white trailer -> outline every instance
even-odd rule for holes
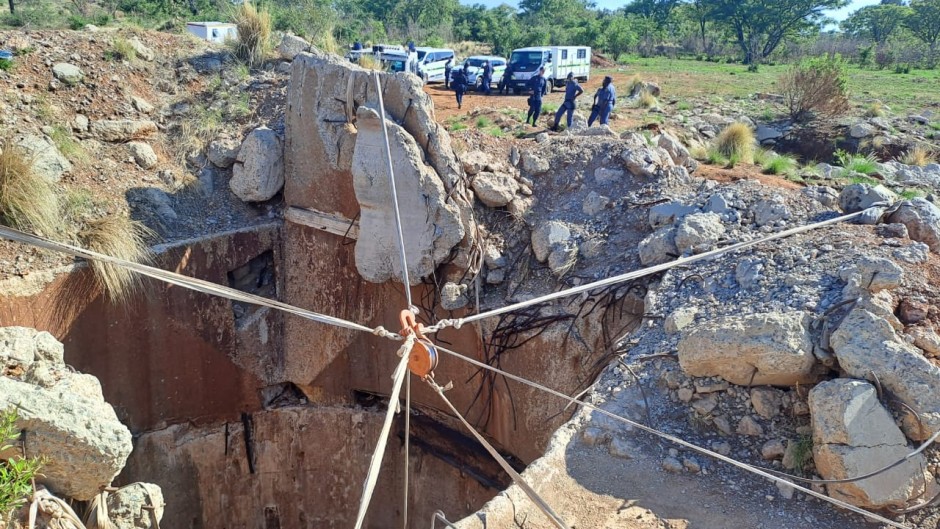
[[[216,43],[223,43],[229,39],[236,39],[238,35],[237,27],[235,24],[218,22],[187,22],[186,27],[188,32],[204,40]]]
[[[516,94],[522,92],[531,78],[544,66],[545,74],[549,90],[563,87],[568,73],[573,73],[574,77],[580,81],[588,81],[590,77],[591,55],[591,48],[584,46],[552,46],[550,47],[533,47],[516,49],[512,52],[509,62],[509,67],[512,71],[511,85]]]

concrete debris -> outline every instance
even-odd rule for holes
[[[683,331],[678,347],[680,365],[687,374],[693,376],[719,376],[734,384],[743,385],[791,385],[814,381],[813,367],[815,362],[811,337],[805,325],[805,315],[800,312],[786,313],[771,313],[721,317],[705,323],[694,325]]]
[[[469,302],[469,298],[467,295],[468,285],[464,284],[459,285],[452,282],[448,282],[441,288],[441,307],[446,310],[456,310],[465,307]]]
[[[839,199],[839,207],[846,213],[853,213],[867,209],[878,203],[886,203],[890,205],[897,199],[897,195],[882,185],[872,186],[868,184],[860,183],[845,186],[840,194]]]
[[[782,459],[786,451],[784,443],[781,440],[775,439],[766,442],[761,448],[761,457],[766,460],[770,461],[780,459]]]
[[[763,427],[760,424],[754,417],[748,415],[742,418],[739,422],[735,431],[737,434],[752,437],[759,437],[764,435]]]
[[[666,151],[670,156],[675,165],[684,166],[692,173],[698,168],[698,163],[691,155],[687,148],[675,137],[666,133],[662,133],[657,142],[658,146]]]
[[[16,142],[21,147],[32,161],[33,171],[47,181],[53,183],[58,182],[64,174],[72,171],[72,166],[68,159],[60,153],[54,142],[46,137],[37,135],[26,135]]]
[[[548,172],[550,168],[549,161],[530,151],[526,151],[522,153],[521,165],[524,172],[530,175],[536,176],[544,174]]]
[[[665,168],[674,166],[671,158],[668,152],[659,147],[651,148],[637,147],[639,148],[627,148],[621,154],[622,161],[629,172],[633,175],[638,177],[651,178],[659,175]]]
[[[836,379],[818,384],[809,394],[813,433],[813,455],[817,470],[824,479],[843,479],[862,475],[880,469],[905,457],[912,450],[891,416],[879,401],[875,387],[867,382],[847,379]],[[871,478],[849,483],[828,485],[828,491],[831,496],[861,507],[875,509],[906,506],[908,501],[921,494],[925,483],[932,482],[933,478],[922,471],[926,464],[924,456],[919,454],[896,467]]]
[[[591,191],[585,199],[582,205],[582,210],[585,215],[591,216],[595,216],[604,210],[610,204],[610,200],[608,197],[601,195],[594,191]]]
[[[471,185],[477,196],[483,204],[489,207],[504,207],[514,198],[519,186],[518,182],[510,175],[501,173],[485,172],[485,171],[477,174],[472,180]]]
[[[309,50],[311,46],[309,42],[298,36],[285,33],[277,47],[278,56],[282,59],[290,61],[293,61],[296,56]]]
[[[0,329],[0,359],[7,367],[2,372],[8,376],[13,362],[26,372],[18,377],[0,376],[0,412],[16,410],[19,416],[17,427],[28,434],[30,455],[45,458],[39,481],[60,495],[82,501],[89,500],[99,492],[100,487],[108,485],[123,467],[132,448],[130,431],[118,420],[112,407],[104,401],[99,383],[94,377],[72,373],[62,361],[62,346],[46,333],[20,327]],[[39,385],[34,383],[38,372],[43,372]]]
[[[923,198],[915,198],[911,200],[902,202],[896,212],[890,215],[887,221],[891,223],[899,223],[906,226],[911,239],[927,244],[932,252],[940,254],[940,208]]]
[[[892,261],[888,259],[871,257],[865,256],[857,263],[857,270],[861,286],[870,292],[875,293],[885,290],[895,289],[900,286],[903,279],[903,269]]]
[[[763,418],[767,419],[771,419],[780,414],[783,403],[783,392],[774,388],[764,387],[751,388],[750,394],[751,400],[751,404],[757,414]]]
[[[641,263],[646,266],[650,266],[665,263],[676,259],[680,253],[676,244],[676,229],[671,227],[664,227],[657,230],[642,240],[638,246],[638,252]]]
[[[393,164],[411,283],[417,284],[449,256],[452,250],[465,236],[458,207],[448,200],[443,183],[434,170],[423,162],[423,155],[414,138],[398,125],[387,121]],[[356,244],[356,266],[360,274],[368,281],[379,283],[392,279],[401,281],[398,238],[391,192],[385,159],[374,154],[385,149],[381,120],[376,110],[363,106],[357,112],[358,133],[351,168],[356,195],[361,207],[360,236]]]
[[[681,307],[665,318],[664,325],[664,330],[670,334],[676,334],[692,324],[698,311],[695,307]]]
[[[262,202],[270,199],[282,189],[284,183],[283,146],[281,138],[272,130],[263,126],[251,131],[239,149],[232,176],[229,184],[233,193],[245,202]]]
[[[546,262],[551,252],[560,247],[567,246],[571,240],[571,233],[568,227],[564,223],[557,221],[550,221],[540,225],[532,232],[531,241],[533,252],[537,260],[541,262]]]
[[[753,206],[752,210],[754,217],[754,221],[757,226],[767,226],[782,221],[787,220],[791,218],[791,212],[782,198],[778,194],[770,199],[761,200]]]
[[[940,368],[933,364],[922,355],[920,351],[899,337],[889,322],[861,308],[855,308],[845,318],[830,339],[830,343],[842,369],[850,376],[865,380],[874,375],[886,390],[916,411],[920,418],[920,424],[905,422],[904,429],[908,437],[917,440],[924,440],[940,428],[940,393],[934,390],[940,386]]]
[[[679,224],[675,233],[675,241],[678,251],[682,253],[699,253],[711,249],[725,233],[725,229],[720,217],[714,213],[695,213],[685,217]]]
[[[151,169],[157,166],[158,160],[157,156],[152,147],[146,143],[137,141],[128,143],[128,146],[130,153],[137,165],[144,169]]]
[[[114,529],[156,529],[163,517],[165,505],[162,489],[157,485],[149,483],[135,483],[120,488],[116,492],[109,494],[107,498],[108,516],[114,525]]]
[[[91,123],[90,129],[93,136],[101,140],[110,142],[123,143],[147,137],[157,132],[157,126],[155,122],[148,120],[99,120]]]

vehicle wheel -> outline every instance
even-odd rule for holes
[[[516,86],[513,90],[514,95],[520,95],[521,93],[521,89],[517,87]]]
[[[555,88],[555,81],[552,79],[548,79],[547,85],[548,89],[548,93],[553,93]]]

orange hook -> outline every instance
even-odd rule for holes
[[[409,356],[408,367],[411,372],[422,379],[432,374],[433,370],[437,367],[438,359],[438,355],[436,349],[432,343],[423,335],[424,325],[416,320],[415,314],[410,310],[405,309],[400,314],[400,322],[402,326],[401,335],[404,336],[414,332],[416,339]]]

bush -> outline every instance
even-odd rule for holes
[[[30,231],[46,236],[55,236],[61,232],[62,225],[59,213],[58,199],[50,183],[36,173],[32,166],[33,160],[28,152],[8,137],[3,143],[3,149],[0,155],[0,222],[8,226],[25,231]]]
[[[272,27],[270,14],[266,11],[257,9],[247,0],[240,5],[235,14],[235,23],[237,27],[238,37],[234,44],[235,55],[250,67],[255,67],[261,64],[269,53],[271,48],[271,31]]]
[[[115,38],[109,50],[105,52],[105,55],[108,60],[121,61],[125,60],[130,61],[134,61],[136,58],[136,49],[127,39],[121,38]]]
[[[936,163],[937,159],[933,151],[924,147],[924,146],[919,145],[907,151],[901,156],[900,160],[903,164],[923,167],[924,166],[932,163]]]
[[[813,115],[819,115],[831,117],[843,114],[849,109],[847,93],[847,70],[845,62],[839,57],[824,57],[809,60],[793,66],[780,78],[779,83],[789,115],[795,121],[802,121]]]
[[[894,73],[897,74],[909,74],[911,71],[911,66],[908,64],[896,64],[895,66]]]
[[[14,456],[0,461],[0,518],[4,517],[23,504],[33,489],[32,482],[42,462],[34,458],[29,459],[21,456]],[[16,426],[18,416],[15,410],[0,414],[0,453],[7,453],[17,447],[13,444],[19,437],[20,433]]]
[[[745,162],[749,163],[753,160],[753,156],[756,140],[753,132],[749,126],[740,122],[730,124],[719,134],[715,141],[715,147],[720,154],[735,162]]]
[[[867,106],[864,115],[867,117],[885,117],[887,113],[885,105],[879,101],[874,101]]]
[[[867,155],[851,154],[841,149],[835,152],[835,156],[840,166],[852,173],[860,173],[864,175],[871,175],[879,172],[879,164],[875,155],[871,153]]]
[[[638,104],[640,108],[650,109],[658,106],[658,100],[652,94],[645,90],[642,90],[640,96],[638,100]]]
[[[79,239],[84,246],[93,251],[133,262],[142,262],[149,261],[151,253],[146,239],[154,237],[153,232],[141,223],[122,215],[111,215],[87,223],[86,228],[79,233]],[[97,285],[113,302],[124,302],[142,286],[141,276],[125,268],[98,261],[91,261],[89,264],[94,274]]]
[[[11,70],[13,67],[13,62],[10,60],[4,59],[0,59],[0,70],[7,71]]]
[[[787,156],[778,155],[772,157],[763,164],[762,165],[762,170],[764,174],[775,175],[788,175],[794,173],[798,167],[796,160]]]

